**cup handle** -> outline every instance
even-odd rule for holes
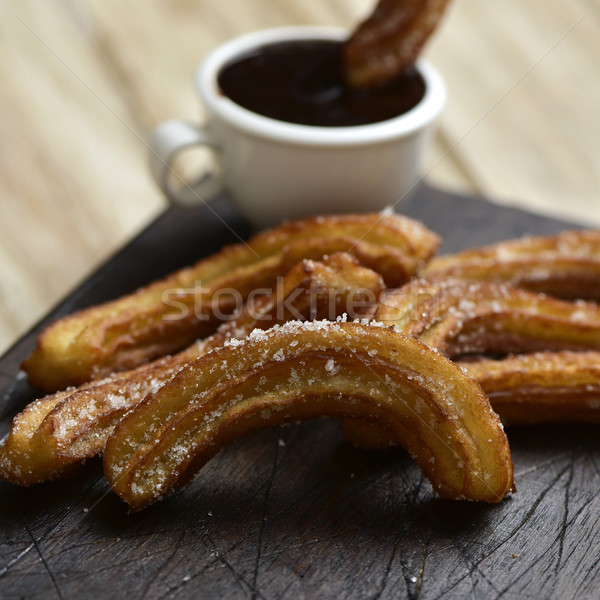
[[[175,157],[180,151],[193,146],[204,145],[213,151],[218,157],[220,153],[220,146],[208,135],[206,131],[197,125],[182,120],[171,120],[162,123],[154,129],[149,140],[150,162],[150,170],[155,181],[168,198],[175,203],[183,205],[191,205],[205,202],[220,191],[223,186],[221,176],[217,173],[208,173],[196,181],[184,182],[181,188],[175,188],[172,183],[172,163]]]

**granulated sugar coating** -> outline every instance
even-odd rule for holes
[[[421,273],[427,277],[440,280],[452,278],[465,280],[504,283],[569,300],[578,298],[600,302],[600,231],[578,231],[566,231],[550,236],[526,237],[468,250],[447,256],[441,256],[432,260]]]
[[[135,511],[162,497],[203,465],[222,446],[234,437],[267,426],[320,416],[361,418],[381,423],[414,457],[442,496],[499,501],[512,487],[512,465],[505,435],[479,386],[455,365],[412,338],[378,323],[340,321],[321,321],[308,322],[292,321],[265,331],[256,328],[241,343],[222,347],[194,361],[127,415],[108,439],[104,456],[105,472],[113,488]]]
[[[223,324],[214,336],[194,343],[178,354],[155,361],[133,370],[119,373],[106,378],[44,398],[32,404],[14,421],[12,431],[0,447],[0,477],[21,485],[28,485],[41,482],[60,474],[67,465],[99,454],[103,449],[109,434],[123,415],[172,377],[181,369],[204,354],[222,346],[235,346],[258,325],[286,320],[289,316],[278,312],[279,300],[302,315],[309,310],[297,293],[315,284],[322,293],[310,307],[322,312],[324,307],[330,312],[329,294],[334,290],[341,301],[339,308],[348,304],[343,301],[357,289],[369,290],[375,298],[384,286],[380,275],[359,265],[356,259],[348,254],[335,253],[322,261],[302,260],[292,267],[272,294],[261,297],[259,301],[247,304],[237,317]],[[210,373],[216,372],[217,364],[209,366]],[[258,330],[253,336],[261,336]]]
[[[375,318],[416,337],[432,348],[451,358],[471,354],[500,355],[541,350],[600,349],[600,308],[596,303],[568,302],[502,284],[485,282],[471,282],[453,279],[440,280],[416,279],[399,290],[391,290],[385,293],[375,314]]]
[[[229,290],[244,303],[253,289],[275,289],[278,277],[284,277],[300,260],[320,260],[335,253],[348,253],[364,267],[374,270],[390,286],[403,285],[434,255],[440,239],[422,224],[401,215],[371,214],[331,215],[288,223],[256,235],[242,244],[227,247],[190,267],[179,270],[126,296],[63,318],[44,330],[34,351],[24,364],[31,383],[45,390],[52,391],[98,378],[107,373],[124,370],[167,354],[214,333],[224,316],[231,315],[238,306],[224,290]],[[172,294],[177,303],[163,301]]]

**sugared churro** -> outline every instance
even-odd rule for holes
[[[505,283],[537,292],[541,292],[565,299],[579,299],[600,301],[600,232],[589,230],[579,231],[566,231],[550,236],[526,237],[468,250],[458,253],[435,258],[421,271],[424,277],[442,280],[450,278],[497,283]]]
[[[399,289],[384,293],[375,318],[414,336],[432,348],[453,359],[467,358],[471,355],[495,355],[501,357],[511,353],[545,351],[494,360],[460,360],[461,367],[478,381],[490,399],[493,407],[507,423],[561,422],[585,422],[594,413],[594,420],[600,420],[600,404],[598,397],[600,366],[600,306],[594,303],[563,301],[501,284],[452,280],[435,280],[419,279]],[[394,443],[389,434],[374,426],[346,421],[343,426],[344,434],[353,444],[365,448],[382,448]],[[569,352],[564,350],[578,350],[582,352]]]
[[[289,322],[266,332],[258,330],[243,341],[236,341],[205,355],[183,368],[172,380],[148,396],[121,420],[108,440],[104,455],[104,470],[112,488],[137,511],[185,484],[219,449],[236,438],[259,428],[316,416],[349,417],[379,424],[409,451],[440,495],[450,498],[499,502],[513,487],[512,463],[506,437],[480,386],[448,360],[411,337],[375,324],[318,322]]]
[[[600,352],[565,352],[545,352],[507,357],[501,360],[486,359],[462,363],[462,367],[481,384],[493,407],[506,425],[553,423],[600,423]]]
[[[600,306],[594,303],[563,301],[505,285],[480,282],[417,279],[397,290],[391,290],[383,294],[375,318],[380,321],[395,325],[402,331],[416,337],[432,348],[454,359],[471,354],[491,355],[548,350],[571,350],[600,349]]]
[[[283,225],[255,236],[245,244],[228,247],[214,255],[122,298],[68,316],[51,325],[39,336],[37,347],[23,365],[31,384],[49,392],[103,377],[113,372],[130,369],[153,359],[181,349],[196,340],[212,333],[225,316],[240,308],[238,301],[244,300],[257,288],[273,288],[279,276],[284,276],[294,264],[303,259],[318,259],[335,252],[350,252],[363,265],[380,273],[389,287],[402,284],[431,258],[439,243],[438,237],[419,223],[404,217],[378,214],[316,217]]]
[[[381,277],[373,271],[359,266],[356,259],[347,254],[335,254],[320,262],[305,260],[296,265],[281,282],[274,293],[258,297],[241,312],[234,320],[224,323],[213,337],[195,343],[177,355],[160,359],[131,371],[116,374],[106,379],[40,399],[32,403],[14,419],[9,436],[0,447],[0,478],[21,485],[30,485],[65,475],[80,462],[102,452],[107,438],[125,412],[137,404],[150,392],[157,389],[188,363],[201,355],[221,346],[229,339],[243,338],[257,327],[267,328],[292,319],[333,319],[337,316],[346,313],[353,317],[360,316],[370,309],[384,287]]]
[[[505,425],[521,425],[573,423],[600,423],[600,351],[575,352],[563,351],[559,352],[542,352],[530,354],[511,356],[498,360],[488,359],[460,362],[459,366],[467,373],[478,381],[494,409]],[[393,437],[384,429],[366,422],[344,420],[343,432],[347,440],[356,446],[366,449],[384,449],[396,443]]]

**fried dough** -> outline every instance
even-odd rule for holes
[[[344,313],[354,316],[365,315],[384,288],[383,280],[377,273],[359,266],[357,260],[350,255],[337,253],[320,262],[305,260],[296,265],[283,279],[274,293],[256,298],[252,304],[248,304],[237,318],[222,325],[216,334],[205,340],[197,342],[179,354],[161,359],[128,372],[118,373],[104,380],[83,385],[77,389],[58,393],[33,402],[14,419],[10,434],[0,447],[0,479],[26,486],[59,477],[71,471],[77,463],[102,452],[107,438],[125,412],[137,404],[150,392],[157,389],[185,365],[199,356],[224,344],[226,340],[244,337],[257,327],[268,328],[275,324],[298,318],[314,319],[333,318]]]
[[[600,302],[600,231],[565,231],[557,235],[520,238],[435,258],[422,271],[424,277],[437,279],[458,278],[467,280],[505,283],[565,299],[582,299]]]
[[[153,359],[184,348],[197,339],[210,335],[225,317],[241,307],[237,305],[258,288],[273,288],[277,280],[301,259],[318,259],[335,252],[350,252],[363,265],[380,273],[389,287],[402,284],[431,258],[439,243],[439,238],[419,223],[399,215],[384,215],[378,214],[316,217],[283,225],[255,236],[246,243],[228,247],[214,255],[122,298],[67,316],[50,326],[39,336],[36,349],[21,367],[29,374],[29,383],[46,391],[53,391],[104,377],[112,372],[130,369]]]
[[[600,349],[600,306],[594,303],[564,301],[505,285],[480,282],[417,279],[399,289],[384,292],[375,315],[376,320],[395,325],[402,331],[416,337],[432,348],[453,359],[472,354],[504,355],[511,353],[542,351]]]
[[[506,425],[552,423],[600,423],[600,352],[565,352],[546,352],[508,357],[498,361],[486,359],[463,363],[462,367],[481,384],[493,407]]]
[[[415,62],[423,46],[436,27],[446,7],[448,0],[379,0],[374,12],[359,26],[347,42],[344,49],[344,58],[346,77],[350,85],[359,87],[379,85],[390,79],[399,75]]]
[[[438,280],[418,279],[397,290],[390,290],[383,294],[374,318],[415,337],[432,348],[455,360],[473,355],[492,355],[503,356],[510,353],[546,351],[544,355],[554,366],[558,361],[550,359],[552,351],[573,350],[600,350],[600,307],[594,303],[564,301],[501,284],[452,280]],[[347,440],[359,447],[379,450],[395,443],[388,433],[368,424],[344,421],[343,432]],[[520,408],[516,403],[519,393],[518,386],[510,390],[507,383],[505,404],[499,405],[496,397],[490,398],[493,408],[511,423],[528,420],[530,415],[539,409],[525,404]],[[532,368],[530,375],[534,376],[536,359],[523,357],[483,363],[496,375],[495,386],[502,380],[502,371],[505,364],[515,386],[518,379],[515,373],[519,359]],[[561,381],[566,388],[567,374],[583,368],[582,377],[586,372],[595,373],[590,364],[595,353],[589,354],[590,360],[574,359],[575,353],[557,355],[573,357],[569,368],[565,363]],[[477,367],[477,361],[459,363],[479,382],[486,393],[491,390],[484,375],[485,367]],[[552,403],[549,396],[547,404],[538,410],[556,410],[557,422],[563,410],[559,402]],[[539,364],[537,370],[548,375],[549,371]],[[548,414],[545,421],[555,421],[554,417]],[[548,386],[553,387],[552,378],[548,377]],[[563,401],[568,392],[563,389]],[[523,386],[527,376],[523,373]],[[578,403],[574,400],[574,412]]]
[[[600,352],[544,352],[506,357],[500,360],[485,359],[458,363],[463,370],[478,381],[495,411],[505,425],[520,425],[574,423],[587,424],[600,422]],[[342,427],[344,435],[349,442],[358,447],[370,450],[384,449],[397,443],[385,429],[366,422],[344,420]]]
[[[266,331],[257,330],[242,341],[235,341],[190,363],[165,385],[146,398],[121,420],[108,440],[104,455],[105,474],[114,490],[135,512],[185,484],[223,445],[259,428],[316,416],[349,417],[381,424],[409,451],[441,497],[499,502],[513,487],[513,472],[508,443],[499,421],[478,384],[448,360],[411,337],[373,324],[318,322],[290,322]]]

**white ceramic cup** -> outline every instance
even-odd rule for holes
[[[255,225],[268,226],[283,220],[328,213],[367,212],[376,211],[399,200],[411,191],[418,179],[424,152],[436,118],[444,105],[446,94],[444,83],[436,70],[423,60],[418,61],[417,67],[425,82],[425,95],[413,109],[395,118],[372,124],[347,127],[317,127],[284,122],[254,113],[237,104],[220,92],[217,82],[219,71],[237,57],[256,47],[283,41],[309,39],[343,40],[349,33],[343,29],[301,26],[258,31],[229,41],[212,52],[199,67],[196,74],[196,87],[206,113],[205,123],[201,125],[178,120],[164,122],[155,129],[150,139],[150,163],[153,176],[167,197],[179,204],[193,204],[205,201],[220,191],[226,191],[239,211]],[[179,189],[173,187],[170,175],[172,162],[177,153],[192,146],[205,146],[214,152],[220,170]]]

